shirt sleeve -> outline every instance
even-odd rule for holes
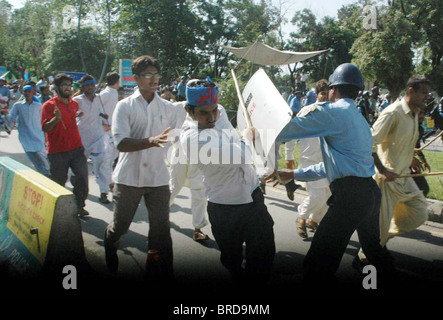
[[[8,117],[11,122],[15,122],[17,121],[19,105],[16,102],[13,106],[11,111],[10,112]]]
[[[131,131],[130,122],[130,115],[128,111],[129,110],[128,106],[126,102],[119,102],[116,107],[113,117],[112,122],[112,133],[116,146],[125,138],[130,137],[130,129]]]
[[[339,132],[340,127],[336,122],[334,118],[329,111],[325,109],[321,106],[315,105],[304,107],[297,116],[290,120],[290,121],[282,130],[277,138],[277,141],[289,141],[295,139],[324,136],[332,135]]]
[[[300,181],[314,181],[326,178],[326,172],[325,167],[323,162],[317,164],[309,166],[305,168],[297,169],[294,170],[294,179]]]
[[[41,122],[42,128],[44,124],[49,121],[54,117],[54,106],[50,103],[47,102],[43,104],[41,114]]]

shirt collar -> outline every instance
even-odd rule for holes
[[[412,111],[405,100],[405,98],[402,98],[401,103],[401,105],[402,109],[405,114],[409,114],[413,117],[414,117],[414,113],[413,115]]]

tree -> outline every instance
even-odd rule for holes
[[[443,28],[443,4],[441,0],[424,0],[411,2],[407,1],[389,1],[389,8],[393,11],[401,12],[403,16],[415,25],[416,29],[420,34],[415,44],[419,51],[423,53],[422,59],[420,63],[417,67],[417,71],[427,76],[432,82],[439,95],[443,95],[443,43],[441,39],[441,31]]]
[[[376,30],[368,30],[354,42],[351,52],[354,56],[353,62],[359,66],[365,78],[385,84],[394,100],[398,97],[401,91],[405,87],[407,80],[411,75],[414,68],[412,62],[413,55],[412,46],[414,41],[417,37],[417,33],[415,25],[407,20],[401,12],[396,12],[389,10],[385,12],[379,10],[377,17],[378,27]]]
[[[293,24],[299,28],[297,32],[291,33],[288,48],[294,51],[315,51],[325,49],[333,49],[329,52],[316,57],[303,61],[300,69],[303,73],[307,73],[312,81],[317,81],[323,78],[327,78],[339,64],[346,62],[350,62],[352,57],[349,51],[354,41],[358,36],[358,29],[350,29],[345,25],[355,18],[357,12],[362,10],[356,6],[350,6],[340,9],[339,14],[341,18],[339,23],[330,17],[324,17],[319,23],[311,10],[307,9],[296,12],[292,20]],[[292,83],[294,86],[294,80],[292,76]],[[294,67],[293,73],[296,72]]]
[[[45,54],[45,68],[52,73],[58,71],[82,71],[82,64],[80,58],[78,42],[78,34],[76,29],[62,30],[55,31],[51,40],[48,40],[48,45]],[[82,47],[87,56],[85,63],[89,74],[93,75],[97,80],[100,76],[106,53],[106,36],[94,28],[85,26],[82,30]]]

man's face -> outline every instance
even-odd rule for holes
[[[68,98],[71,96],[72,92],[72,82],[68,81],[63,81],[60,85],[55,87],[58,95],[63,98]]]
[[[32,99],[33,95],[33,94],[32,90],[28,90],[30,89],[26,90],[23,93],[24,96],[26,100]]]
[[[198,126],[202,129],[213,128],[220,115],[217,103],[209,105],[196,107],[194,108],[194,112],[190,114],[193,119],[194,120],[198,122]]]
[[[322,91],[317,94],[317,98],[318,102],[324,102],[328,100],[328,90],[323,90],[325,91]]]
[[[94,93],[96,85],[94,83],[90,83],[88,84],[83,84],[82,86],[82,90],[86,95],[90,95]]]
[[[430,85],[424,83],[420,83],[422,84],[419,84],[419,88],[415,91],[412,87],[408,88],[408,94],[410,99],[409,102],[410,107],[413,109],[421,107],[424,104],[428,97],[431,89]]]
[[[0,87],[4,86],[6,83],[4,80],[0,80]]]
[[[155,93],[157,90],[159,83],[160,75],[158,69],[153,66],[149,66],[149,67],[139,74],[135,74],[134,79],[136,82],[140,91],[140,92],[151,93]]]

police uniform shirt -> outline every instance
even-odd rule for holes
[[[295,170],[294,175],[297,180],[304,181],[311,181],[326,177],[330,183],[337,179],[349,176],[365,177],[369,177],[375,174],[375,169],[372,154],[372,135],[368,124],[364,118],[357,109],[352,99],[344,98],[333,103],[327,102],[310,105],[302,109],[298,116],[293,118],[280,133],[278,139],[280,141],[286,141],[309,137],[320,137],[320,141],[323,159],[324,163],[319,164],[303,169]],[[307,173],[303,179],[301,179],[302,173]],[[296,175],[300,172],[300,176]]]

